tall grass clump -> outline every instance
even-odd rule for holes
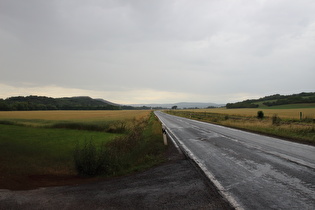
[[[103,174],[107,172],[107,159],[106,152],[103,147],[96,147],[96,146],[91,139],[90,141],[85,141],[82,147],[81,148],[79,144],[77,144],[74,152],[74,157],[75,167],[79,175],[89,176],[93,176]]]
[[[161,129],[161,124],[154,117],[153,112],[150,117],[151,118],[134,119],[131,126],[129,124],[128,131],[125,135],[117,137],[98,148],[92,141],[86,142],[82,147],[77,147],[74,153],[75,162],[77,173],[81,175],[93,176],[98,175],[103,175],[107,176],[128,174],[133,171],[141,170],[147,168],[164,161],[163,156],[164,147]],[[118,127],[122,126],[125,130],[125,125],[119,123]]]
[[[275,125],[279,126],[281,122],[280,116],[279,118],[277,114],[274,114],[272,117],[272,124]]]
[[[144,140],[143,133],[145,129],[148,125],[148,119],[142,119],[140,120],[134,120],[132,126],[129,130],[128,134],[124,136],[118,137],[112,141],[106,144],[106,149],[108,157],[109,163],[109,174],[115,175],[123,173],[127,171],[131,170],[139,165],[139,157],[145,154],[145,152],[140,150],[143,146]]]

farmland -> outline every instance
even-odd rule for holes
[[[314,121],[315,115],[315,108],[301,108],[297,109],[291,108],[286,110],[282,107],[278,109],[272,108],[260,109],[262,108],[250,108],[228,109],[223,108],[205,109],[181,110],[173,110],[167,111],[168,113],[180,116],[203,121],[213,123],[230,127],[242,129],[278,137],[294,141],[315,145],[315,125]],[[264,113],[264,117],[260,119],[257,118],[258,111],[262,111]]]
[[[0,114],[0,119],[2,120],[6,119],[19,120],[19,119],[24,120],[47,120],[51,121],[56,120],[70,121],[74,120],[91,121],[102,120],[100,121],[117,120],[122,120],[135,118],[139,118],[149,115],[147,114],[151,111],[143,110],[132,111],[134,110],[127,111],[127,110],[110,111],[104,110],[106,111],[15,111],[11,112],[1,111]]]
[[[257,113],[259,110],[263,111],[265,116],[267,117],[271,117],[275,114],[277,114],[280,118],[291,119],[300,119],[300,112],[302,112],[303,116],[307,118],[315,118],[315,107],[313,108],[283,108],[283,106],[279,106],[280,108],[249,108],[230,109],[222,108],[206,109],[184,110],[177,110],[180,111],[191,111],[201,113],[214,113],[231,115],[235,116],[239,116],[256,117]]]
[[[124,166],[116,165],[102,175],[98,175],[98,177],[106,177],[125,174],[137,170],[141,170],[163,161],[161,154],[163,153],[163,146],[160,125],[150,113],[150,111],[124,111],[30,111],[8,112],[0,112],[0,188],[19,189],[32,188],[38,186],[46,186],[64,184],[80,181],[87,181],[96,178],[88,178],[79,176],[74,163],[74,152],[77,147],[81,147],[88,142],[92,142],[98,152],[103,148],[111,147],[113,151],[119,152],[119,143],[112,143],[116,141],[123,144],[130,140],[128,137],[131,132],[135,137],[133,129],[140,127],[141,128],[137,133],[135,141],[125,154],[119,154],[119,159],[114,159]]]

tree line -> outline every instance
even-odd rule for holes
[[[25,97],[21,96],[16,97],[12,97],[5,99],[0,99],[0,111],[20,111],[43,110],[118,110],[122,108],[118,105],[108,104],[103,102],[96,99],[93,99],[89,97],[78,97],[54,98],[42,96],[27,96]]]
[[[249,100],[247,100],[245,101],[233,103],[228,103],[226,104],[226,108],[230,109],[235,108],[257,108],[260,106],[256,104],[254,104]]]
[[[145,106],[137,107],[126,105],[116,105],[112,103],[107,103],[103,100],[93,99],[89,97],[85,96],[79,97],[74,97],[54,98],[43,96],[31,96],[22,97],[24,96],[11,97],[6,99],[0,99],[0,111],[22,111],[45,110],[142,110],[159,109],[163,109],[163,107],[149,107]]]
[[[305,97],[297,95],[292,95],[285,98],[278,99],[274,101],[264,102],[263,104],[267,106],[273,106],[280,105],[291,104],[308,103],[315,103],[315,96]]]
[[[231,103],[226,104],[226,108],[230,109],[233,108],[258,108],[259,106],[257,103],[259,102],[267,106],[273,106],[289,104],[310,103],[315,103],[315,92],[313,92],[307,93],[303,92],[299,94],[286,95],[274,94],[276,95],[267,96],[257,99],[246,100],[241,102]]]

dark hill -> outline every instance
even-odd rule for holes
[[[44,96],[27,96],[25,97],[21,96],[16,97],[11,97],[4,100],[0,99],[0,111],[29,110],[117,110],[121,107],[110,102],[102,101],[98,99],[93,99],[89,97],[85,96],[75,97],[53,98]]]
[[[274,106],[292,104],[311,103],[315,103],[315,92],[313,92],[307,93],[303,92],[299,94],[286,95],[274,94],[276,95],[266,96],[262,98],[246,100],[241,102],[231,103],[226,104],[226,108],[257,108],[259,107],[258,103],[262,104],[269,107]]]

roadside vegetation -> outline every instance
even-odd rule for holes
[[[180,110],[168,110],[167,113],[179,116],[226,126],[246,130],[269,135],[283,138],[303,143],[315,145],[315,108],[295,109],[247,109],[233,109],[217,108],[215,109]]]
[[[97,146],[91,141],[85,141],[83,145],[77,145],[74,156],[76,170],[81,175],[87,176],[100,175],[121,175],[151,167],[164,161],[163,154],[165,147],[162,141],[161,126],[152,112],[149,119],[142,119],[133,121],[131,126],[125,135],[119,136],[112,140],[101,146]]]
[[[108,177],[125,174],[151,167],[164,161],[164,153],[165,147],[162,140],[161,125],[150,111],[44,111],[35,112],[0,112],[0,189],[23,189],[38,186],[58,185],[58,180],[65,184],[72,179],[78,179],[82,177]],[[50,181],[46,183],[44,179],[48,177]]]

